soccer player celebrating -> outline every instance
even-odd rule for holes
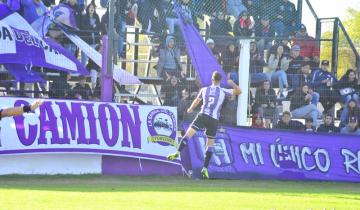
[[[3,109],[0,109],[0,120],[5,117],[8,117],[22,115],[23,113],[27,113],[35,110],[44,103],[43,102],[42,100],[35,100],[31,105],[27,105],[20,107],[15,107]]]
[[[220,88],[220,84],[222,77],[219,72],[215,71],[212,76],[212,85],[201,89],[198,95],[194,100],[189,108],[187,109],[187,113],[192,113],[201,101],[203,101],[203,106],[202,104],[201,110],[184,135],[181,140],[178,147],[177,152],[168,156],[168,160],[173,160],[179,157],[181,151],[187,143],[188,139],[190,139],[198,130],[203,129],[207,129],[205,133],[207,137],[206,150],[204,165],[201,171],[202,177],[205,179],[209,179],[208,171],[208,167],[213,151],[213,146],[219,120],[220,111],[225,98],[228,95],[239,95],[241,92],[240,88],[231,80],[228,80],[228,84],[233,88],[231,89]]]

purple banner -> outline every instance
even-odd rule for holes
[[[349,181],[353,182],[360,182],[360,136],[335,135],[337,134],[327,135],[312,133],[303,133],[269,130],[264,130],[244,128],[227,127],[223,127],[218,130],[214,147],[214,154],[212,157],[209,168],[210,178],[225,178],[229,179],[248,178],[282,179],[301,180]],[[206,138],[203,132],[198,132],[188,144],[190,153],[192,167],[195,177],[200,177],[200,171],[203,165],[205,149],[205,144]]]

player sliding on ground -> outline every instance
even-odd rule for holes
[[[44,103],[43,102],[42,100],[35,100],[31,105],[27,105],[20,107],[15,107],[3,109],[0,109],[0,121],[2,118],[15,116],[22,115],[23,113],[27,113],[35,110]]]
[[[168,160],[173,160],[179,157],[181,151],[187,143],[188,139],[189,139],[198,131],[205,128],[205,133],[207,137],[206,150],[204,165],[201,171],[202,177],[205,179],[209,179],[208,171],[208,167],[213,151],[213,146],[219,120],[220,111],[225,98],[228,95],[239,95],[241,92],[240,88],[231,80],[228,80],[228,84],[234,89],[229,89],[221,88],[220,85],[222,78],[221,74],[219,72],[215,71],[212,76],[212,85],[201,89],[198,95],[194,100],[191,105],[187,110],[187,113],[192,113],[201,101],[203,101],[203,106],[202,104],[201,110],[184,135],[181,140],[178,147],[177,152],[168,156]]]

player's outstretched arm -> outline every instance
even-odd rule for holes
[[[43,102],[42,100],[36,100],[30,105],[28,105],[20,107],[16,107],[4,109],[1,113],[1,118],[15,116],[22,115],[23,113],[30,112],[35,110],[44,103]]]
[[[187,109],[187,113],[189,113],[189,114],[193,112],[196,107],[197,107],[201,100],[202,99],[196,98],[195,98],[192,103],[190,107]]]
[[[233,94],[235,95],[239,95],[241,94],[241,90],[239,86],[234,83],[233,80],[229,79],[227,81],[230,86],[231,86],[233,90]]]

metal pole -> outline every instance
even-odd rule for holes
[[[335,76],[337,74],[338,62],[338,55],[339,37],[339,20],[337,17],[334,22],[333,37],[332,55],[332,67],[331,65],[332,72]]]
[[[302,14],[303,4],[303,0],[298,0],[297,6],[298,18],[298,23],[301,23],[302,21]]]
[[[116,10],[115,5],[115,1],[117,0],[109,0],[109,15],[108,34],[108,38],[107,61],[107,74],[112,76],[113,70],[113,58],[114,40],[115,42],[114,33],[114,18]]]

